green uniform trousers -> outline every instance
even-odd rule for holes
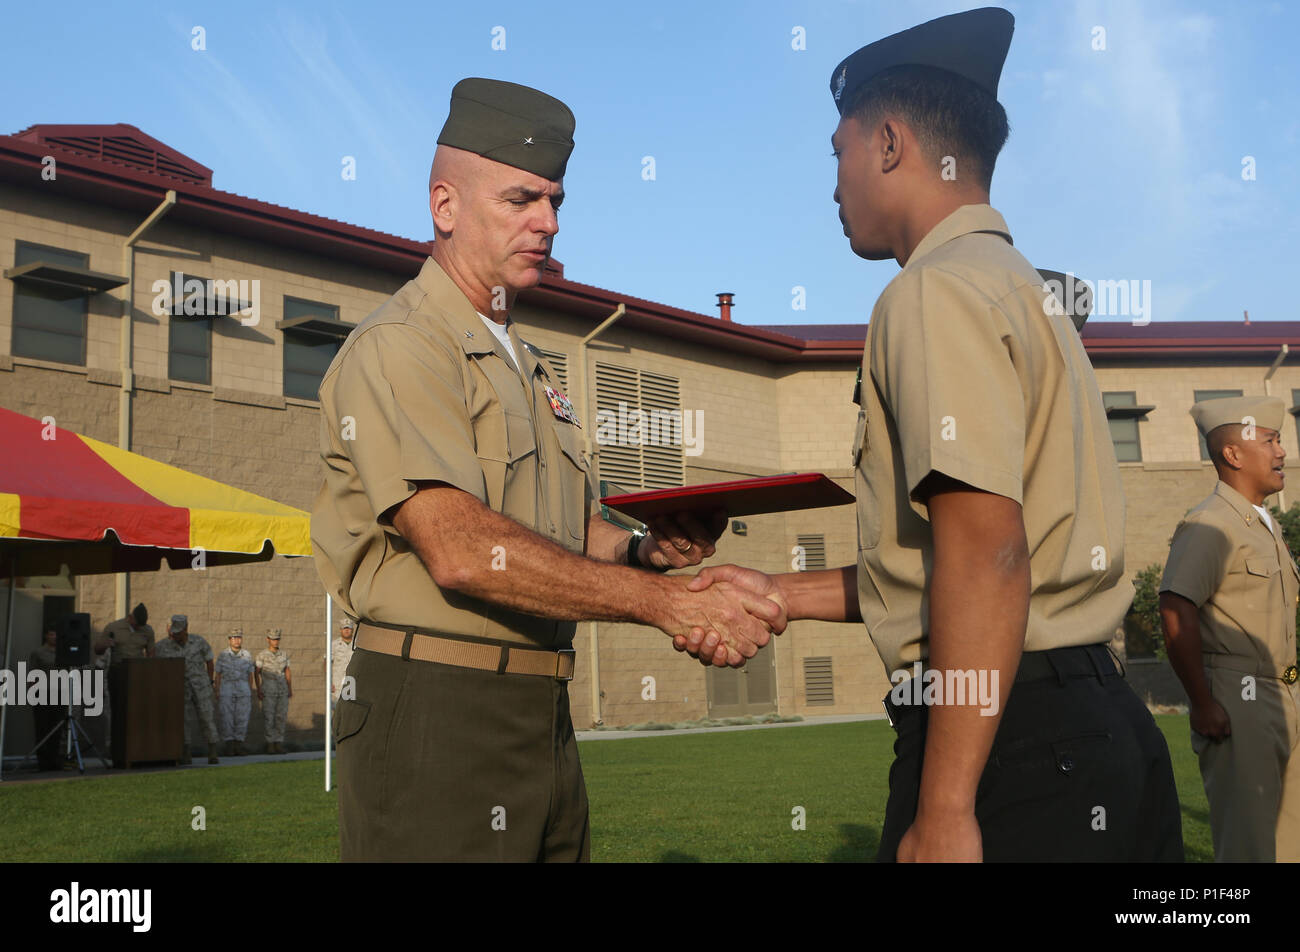
[[[569,711],[567,684],[548,677],[498,673],[388,656],[359,648],[346,669],[355,682],[356,700],[340,699],[335,710],[334,731],[338,758],[340,858],[344,861],[589,861],[588,801]]]

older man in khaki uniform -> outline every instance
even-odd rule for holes
[[[1283,400],[1269,397],[1240,397],[1202,401],[1190,412],[1204,437],[1219,478],[1213,493],[1186,516],[1176,529],[1160,587],[1160,606],[1169,658],[1189,697],[1193,749],[1197,754],[1207,795],[1216,861],[1300,861],[1300,758],[1295,757],[1300,690],[1297,686],[1295,609],[1300,593],[1300,572],[1264,502],[1285,485],[1280,434],[1286,414]]]
[[[856,475],[859,558],[853,567],[781,576],[773,583],[788,601],[789,619],[863,620],[895,686],[885,703],[898,736],[878,857],[882,860],[1146,861],[1182,859],[1180,812],[1167,746],[1148,711],[1122,678],[1106,647],[1133,597],[1123,577],[1124,512],[1122,486],[1098,387],[1075,326],[1039,274],[1012,245],[1010,228],[988,203],[991,174],[1009,126],[995,95],[1014,20],[1005,10],[985,9],[941,18],[864,47],[843,61],[832,74],[831,89],[842,116],[831,142],[839,161],[835,197],[852,251],[868,260],[896,259],[903,269],[882,293],[871,316],[856,400],[861,404],[851,453]],[[693,585],[739,576],[733,568],[706,569]]]
[[[155,649],[155,631],[147,624],[148,612],[144,603],[139,603],[128,615],[105,626],[94,647],[95,653],[101,656],[107,655],[107,673],[109,709],[108,723],[104,735],[105,742],[111,738],[111,722],[115,711],[124,712],[126,691],[123,664],[129,660],[153,657]]]
[[[707,649],[717,664],[740,664],[785,625],[780,606],[735,586],[691,594],[685,580],[632,569],[682,567],[708,556],[726,520],[707,527],[685,518],[658,527],[652,537],[633,536],[601,521],[579,434],[581,425],[551,366],[521,338],[509,314],[518,292],[540,283],[556,231],[575,119],[564,103],[529,87],[473,78],[457,83],[430,174],[430,203],[437,239],[419,275],[352,332],[324,377],[320,391],[325,482],[313,509],[312,532],[317,565],[326,588],[358,622],[348,674],[355,679],[355,698],[339,698],[335,719],[339,766],[341,858],[345,860],[586,860],[589,856],[587,801],[568,705],[576,619],[635,620],[677,635],[703,623],[716,632]]]

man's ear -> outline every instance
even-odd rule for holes
[[[453,232],[458,204],[458,196],[454,187],[444,180],[437,180],[430,191],[430,210],[436,233],[449,235]]]
[[[1239,470],[1243,467],[1241,449],[1236,443],[1228,442],[1220,450],[1220,459],[1224,461],[1232,470]]]
[[[889,173],[898,167],[901,162],[904,149],[904,128],[902,124],[896,117],[887,116],[881,121],[876,134],[876,142],[878,147],[881,164],[881,173]]]

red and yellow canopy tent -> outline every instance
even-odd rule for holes
[[[51,419],[39,420],[0,407],[0,573],[10,579],[4,662],[9,669],[15,577],[60,574],[65,566],[76,575],[159,570],[164,560],[173,569],[189,568],[200,554],[205,567],[263,561],[274,557],[311,555],[309,513],[57,427]],[[3,752],[5,706],[0,706],[0,758]]]

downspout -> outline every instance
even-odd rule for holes
[[[598,466],[598,451],[593,448],[592,434],[595,420],[590,414],[587,385],[587,363],[589,343],[626,314],[625,305],[621,302],[612,314],[579,342],[578,359],[579,380],[578,395],[581,402],[580,419],[588,421],[583,436],[584,448],[590,466]],[[591,702],[593,723],[598,726],[603,724],[600,683],[598,622],[590,621]]]
[[[1275,359],[1264,377],[1265,396],[1271,396],[1271,378],[1280,366],[1287,356],[1289,352],[1289,344],[1282,344],[1278,355]],[[1278,499],[1279,507],[1284,513],[1286,509],[1285,496],[1285,489],[1278,491]]]
[[[119,395],[118,432],[118,447],[130,452],[132,432],[133,354],[134,244],[178,203],[175,190],[168,190],[162,203],[125,239],[122,255],[122,269],[127,278],[120,333],[120,367],[121,383]],[[128,609],[129,593],[129,573],[118,573],[115,582],[115,618],[125,617]]]

